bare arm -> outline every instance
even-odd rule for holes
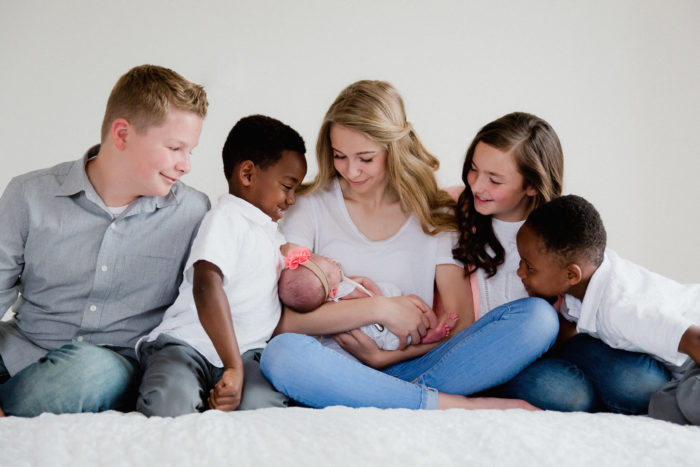
[[[236,409],[240,403],[243,380],[243,365],[235,334],[228,300],[223,288],[223,276],[221,270],[215,265],[209,262],[201,260],[194,263],[193,292],[194,298],[200,322],[213,344],[224,365],[224,372],[220,380],[210,392],[209,407],[227,411]]]
[[[475,321],[472,292],[468,277],[464,277],[464,271],[461,267],[451,264],[443,264],[436,267],[435,280],[436,284],[444,309],[445,313],[456,313],[458,317],[457,323],[451,331],[450,336],[455,335],[470,325]]]
[[[383,350],[378,347],[375,341],[358,329],[344,333],[340,333],[333,336],[336,342],[345,350],[367,365],[376,369],[380,369],[399,362],[421,356],[439,344],[439,343],[411,345],[401,350]]]
[[[419,342],[426,330],[437,321],[433,312],[426,304],[416,297],[378,297],[361,298],[336,302],[329,302],[317,309],[308,313],[299,313],[285,306],[275,333],[292,332],[314,335],[331,334],[348,331],[368,324],[379,323],[390,329],[399,339],[401,349],[406,345],[407,337],[411,336],[411,342]]]
[[[700,327],[696,325],[691,325],[685,332],[682,337],[679,344],[678,351],[690,356],[696,363],[700,364]]]

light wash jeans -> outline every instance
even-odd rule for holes
[[[260,368],[277,390],[305,405],[318,408],[335,405],[358,407],[437,409],[437,392],[468,395],[508,381],[545,352],[553,343],[558,333],[558,321],[555,311],[546,301],[536,298],[524,298],[496,308],[466,329],[421,357],[400,363],[379,371],[347,358],[330,349],[324,347],[313,337],[297,334],[282,334],[271,340],[263,353]]]
[[[85,343],[75,343],[50,351],[42,358],[10,377],[0,358],[0,381],[4,381],[0,386],[0,406],[7,415],[31,417],[47,412],[59,414],[64,413],[98,412],[109,410],[133,410],[140,377],[140,369],[138,363],[133,359],[125,357],[107,348]]]
[[[603,342],[586,334],[578,334],[571,339],[557,358],[543,358],[535,362],[507,383],[486,393],[490,395],[523,399],[540,408],[548,410],[597,412],[604,411],[626,414],[645,414],[651,395],[670,379],[670,374],[662,363],[646,354],[614,349]]]

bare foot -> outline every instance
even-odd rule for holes
[[[452,312],[448,312],[445,320],[440,322],[434,327],[429,329],[426,334],[421,340],[421,343],[426,344],[437,342],[448,336],[458,319],[457,313]]]
[[[438,409],[461,408],[470,410],[485,409],[507,410],[510,409],[521,409],[535,411],[541,410],[523,400],[517,399],[510,399],[486,397],[481,397],[471,398],[459,395],[439,393],[438,404]]]

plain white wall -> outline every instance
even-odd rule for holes
[[[107,95],[117,78],[134,65],[150,63],[171,67],[189,79],[204,84],[212,105],[186,181],[215,199],[226,190],[219,153],[230,127],[241,117],[253,113],[269,114],[295,127],[306,140],[311,163],[307,181],[315,172],[314,152],[316,133],[323,115],[341,88],[360,78],[391,80],[403,95],[410,120],[429,149],[443,161],[437,176],[443,185],[459,183],[464,152],[475,132],[487,122],[513,110],[530,111],[548,120],[558,132],[565,150],[565,192],[584,195],[598,207],[609,230],[609,244],[624,256],[682,282],[700,282],[699,188],[700,154],[696,140],[700,130],[700,3],[696,0],[644,1],[412,1],[214,1],[194,2],[157,0],[73,1],[0,0],[0,133],[2,164],[0,190],[16,174],[77,158],[97,140]]]

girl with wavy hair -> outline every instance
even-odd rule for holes
[[[316,253],[336,259],[350,276],[371,276],[374,280],[396,284],[408,296],[388,297],[378,296],[325,304],[307,314],[285,308],[274,338],[268,345],[260,362],[263,372],[278,390],[303,404],[317,408],[332,405],[416,408],[534,408],[520,400],[464,397],[509,380],[549,348],[557,334],[557,318],[551,306],[542,299],[527,298],[498,309],[474,324],[472,298],[462,265],[451,256],[457,238],[453,202],[447,193],[438,189],[434,174],[440,163],[425,149],[405,114],[402,98],[391,84],[381,81],[359,81],[344,89],[326,113],[317,142],[318,175],[289,210],[281,227],[290,247],[304,245]],[[434,344],[420,344],[421,338],[437,321],[428,304],[433,303],[435,289],[439,292],[445,312],[459,315],[458,324],[444,340]],[[373,323],[383,325],[399,337],[399,350],[383,350],[356,328]],[[310,336],[330,334],[340,346],[364,363],[353,361],[326,347]]]

